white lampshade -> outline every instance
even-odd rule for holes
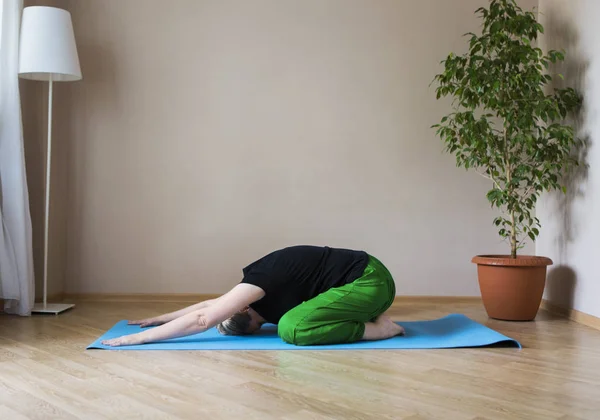
[[[20,41],[19,74],[21,78],[46,81],[74,81],[82,78],[70,13],[65,10],[53,7],[34,6],[23,9]]]

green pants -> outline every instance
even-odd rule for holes
[[[337,288],[333,288],[303,303],[286,313],[280,320],[278,327],[278,334],[286,342],[300,346],[349,343],[359,341],[364,334],[364,323],[369,322],[383,313],[390,307],[394,299],[396,290],[393,278],[385,266],[373,256],[369,256],[369,261],[362,276],[353,282]]]

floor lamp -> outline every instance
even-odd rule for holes
[[[19,65],[19,74],[20,78],[49,82],[48,99],[48,115],[45,202],[44,237],[43,297],[43,303],[36,303],[33,309],[33,313],[43,313],[58,314],[73,307],[73,304],[63,303],[48,304],[47,300],[48,296],[48,265],[49,227],[51,160],[52,108],[53,82],[75,81],[82,78],[76,46],[70,12],[65,10],[52,7],[33,6],[24,8],[21,25]]]

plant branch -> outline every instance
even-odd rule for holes
[[[533,190],[534,186],[532,185],[528,187],[522,195],[522,197],[528,197],[532,190]]]
[[[492,175],[488,175],[483,173],[476,170],[475,171],[476,173],[485,178],[493,182],[496,188],[501,191],[504,191],[504,189],[503,189]]]

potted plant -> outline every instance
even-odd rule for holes
[[[500,236],[508,242],[511,251],[506,255],[478,255],[471,261],[477,264],[479,284],[484,306],[489,316],[497,319],[526,321],[536,318],[545,286],[547,266],[553,264],[549,258],[519,254],[527,238],[534,241],[539,234],[540,222],[535,216],[535,206],[538,198],[544,191],[567,190],[561,183],[561,175],[572,166],[579,164],[571,152],[580,141],[571,126],[565,123],[570,114],[578,110],[582,102],[580,95],[573,88],[553,89],[553,77],[549,72],[553,64],[564,60],[564,53],[553,50],[545,53],[534,44],[544,29],[532,12],[522,10],[514,0],[492,0],[487,8],[481,7],[475,11],[482,20],[481,34],[468,33],[468,51],[461,55],[451,53],[442,62],[444,71],[435,76],[437,99],[448,97],[453,99],[453,112],[443,117],[440,123],[433,126],[445,145],[445,151],[455,155],[457,166],[472,170],[489,180],[492,186],[486,196],[492,206],[499,210],[500,215],[493,220]]]

